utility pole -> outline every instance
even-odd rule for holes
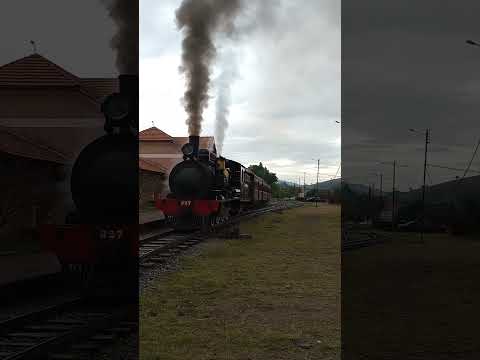
[[[305,180],[306,174],[304,171],[304,177],[303,186],[304,200],[306,196],[306,187]]]
[[[396,162],[394,159],[393,164],[393,176],[392,195],[392,231],[396,230],[395,229],[395,178],[396,166]]]
[[[319,178],[319,158],[317,161],[317,173],[316,190],[316,200],[315,202],[317,208],[318,206],[318,202],[319,192],[318,188]]]
[[[383,175],[384,174],[380,173],[380,199],[383,199],[383,192],[382,188],[383,184]]]
[[[385,164],[392,165],[393,167],[393,172],[392,193],[392,206],[391,223],[392,231],[396,230],[395,229],[395,221],[396,201],[396,168],[399,167],[409,167],[406,165],[398,165],[395,159],[393,162],[380,162],[381,164]],[[383,175],[381,173],[381,182],[382,180]]]
[[[424,236],[425,218],[425,198],[426,178],[427,156],[427,152],[429,140],[429,129],[427,128],[425,132],[425,149],[424,162],[423,177],[422,198],[422,211],[421,232],[421,240],[423,241]]]

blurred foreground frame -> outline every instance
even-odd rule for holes
[[[89,335],[98,334],[98,329],[117,326],[136,338],[138,323],[138,102],[138,1],[100,1],[85,3],[85,16],[99,21],[88,26],[98,26],[98,34],[112,28],[112,43],[104,42],[109,51],[84,51],[71,62],[72,57],[62,52],[64,39],[60,28],[49,38],[42,38],[53,21],[46,14],[62,17],[71,15],[43,8],[32,25],[46,27],[37,33],[38,39],[9,45],[13,52],[2,57],[10,60],[0,63],[0,288],[3,296],[0,317],[0,337],[8,343],[0,350],[12,356],[28,350],[16,346],[12,331],[22,333],[25,339],[29,338],[28,325],[46,326],[50,318],[67,318],[76,312],[83,325],[66,324],[60,334],[65,341],[63,346],[36,349],[35,358],[45,358],[46,354],[71,353],[70,344],[85,342]],[[92,67],[92,56],[110,54],[112,59],[97,58],[98,64],[115,63],[119,75],[98,76],[106,71]],[[102,44],[86,37],[84,43],[94,49]],[[138,344],[130,344],[130,359],[137,355]],[[87,11],[103,12],[109,24],[101,24],[102,17]],[[23,53],[14,47],[25,47],[27,54],[14,58],[15,54]],[[36,346],[35,341],[47,339],[40,338],[23,342]],[[83,26],[75,31],[82,34]]]
[[[476,305],[480,299],[480,289],[475,280],[479,274],[480,174],[478,114],[480,110],[478,98],[480,50],[471,39],[480,38],[476,17],[480,11],[479,3],[470,1],[454,4],[433,1],[389,3],[373,0],[361,2],[346,0],[342,2],[342,345],[342,359],[477,359],[480,354],[480,345],[476,335]]]

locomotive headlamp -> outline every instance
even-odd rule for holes
[[[102,105],[101,109],[107,117],[113,120],[118,121],[123,119],[127,117],[129,113],[130,109],[130,105],[128,97],[119,93],[114,93],[106,98]]]
[[[182,152],[185,156],[190,157],[193,155],[194,151],[194,147],[191,143],[187,143],[183,145],[181,149]]]

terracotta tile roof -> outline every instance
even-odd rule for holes
[[[199,147],[201,148],[208,149],[212,150],[212,148],[214,145],[214,137],[212,136],[201,136],[199,142]],[[176,143],[177,143],[181,146],[189,141],[189,137],[175,137],[173,138],[175,142]]]
[[[139,140],[146,141],[166,141],[173,142],[174,140],[172,137],[159,129],[155,127],[151,127],[149,128],[144,130],[140,132],[139,133]]]
[[[4,65],[0,67],[0,86],[75,86],[80,84],[80,79],[72,74],[63,69],[49,60],[38,54],[34,54],[20,59]]]
[[[68,157],[60,151],[49,146],[40,144],[26,137],[14,133],[4,127],[0,127],[0,151],[18,156],[64,164],[68,162]]]
[[[51,61],[38,54],[34,54],[6,64],[0,67],[0,97],[2,104],[0,108],[0,151],[10,153],[15,155],[57,162],[72,162],[84,146],[99,136],[104,134],[103,127],[104,119],[100,109],[100,104],[105,96],[118,90],[118,78],[80,78],[63,69]]]
[[[150,162],[154,162],[164,168],[168,174],[176,164],[182,161],[181,147],[190,140],[188,137],[172,137],[154,126],[139,133],[140,147],[140,156],[141,158]],[[204,136],[200,138],[200,148],[206,148],[212,151],[216,151],[215,144],[213,136]]]
[[[101,103],[105,98],[107,96],[114,92],[119,92],[119,85],[118,78],[82,78],[81,81],[82,87],[97,100]]]
[[[0,128],[18,138],[23,139],[33,144],[38,148],[47,148],[61,154],[65,162],[73,163],[82,149],[91,142],[104,134],[103,127],[16,127],[0,127]],[[21,155],[27,157],[34,157],[26,146],[23,152],[23,148],[18,148],[17,155]]]
[[[189,141],[189,137],[173,137],[161,130],[156,127],[151,127],[139,132],[139,141],[151,141],[166,142],[174,144],[180,147]],[[215,149],[214,136],[200,136],[200,148]]]
[[[148,159],[140,158],[139,161],[139,168],[143,170],[155,172],[165,174],[167,173],[167,169],[162,162],[156,159]]]
[[[0,87],[5,87],[9,88],[16,87],[72,87],[77,89],[98,102],[100,102],[111,93],[119,90],[118,78],[80,78],[65,70],[51,61],[38,54],[32,54],[32,55],[22,58],[4,65],[0,67]]]
[[[147,160],[151,162],[153,161],[157,164],[165,169],[166,169],[166,174],[169,174],[173,167],[177,164],[183,160],[183,158],[182,157],[172,158],[148,158]]]

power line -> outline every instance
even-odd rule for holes
[[[469,169],[470,165],[470,163],[467,169],[456,168],[439,165],[429,164],[427,164],[428,167],[432,167],[445,169],[455,171],[465,172],[466,171],[477,173],[480,173],[480,171],[476,170],[473,170]],[[478,149],[478,145],[477,143],[477,147]],[[473,161],[473,158],[472,159]]]
[[[340,169],[341,165],[341,163],[340,163],[334,176],[334,178],[337,178],[337,175]]]
[[[473,154],[467,167],[464,173],[463,177],[465,177],[467,174],[474,159],[478,150],[480,144],[480,140],[478,141]]]

